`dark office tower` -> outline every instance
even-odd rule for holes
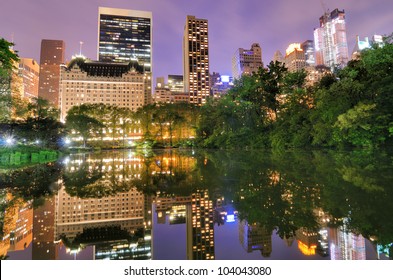
[[[60,71],[60,65],[64,63],[65,57],[65,45],[64,41],[60,40],[49,40],[45,39],[41,41],[40,65],[39,82],[39,86],[38,97],[48,100],[53,106],[58,107],[59,93]]]
[[[143,106],[152,102],[152,17],[152,13],[147,11],[141,11],[122,9],[99,7],[98,26],[98,60],[106,62],[123,62],[138,61],[139,65],[143,66],[144,72],[145,90]]]
[[[129,62],[133,60],[138,60],[139,64],[144,66],[146,72],[151,72],[152,56],[152,12],[99,7],[98,38],[98,60],[108,62]]]
[[[203,191],[198,191],[192,194],[191,199],[191,204],[187,205],[187,214],[186,218],[187,230],[187,258],[197,260],[208,260],[215,258],[214,247],[214,235],[213,212],[213,202],[209,198],[207,190]]]
[[[209,66],[208,28],[208,21],[205,19],[198,19],[194,16],[188,15],[186,21],[184,30],[183,45],[183,61],[184,91],[189,94],[189,102],[198,105],[203,105],[210,93]]]

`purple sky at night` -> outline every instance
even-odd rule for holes
[[[205,18],[209,20],[210,71],[231,75],[231,62],[232,56],[238,47],[249,48],[253,42],[261,43],[263,51],[263,60],[265,64],[269,63],[275,51],[280,50],[283,54],[290,43],[313,39],[313,29],[318,26],[323,10],[320,0],[213,0],[85,0],[2,0],[0,7],[0,36],[9,40],[13,38],[20,56],[33,58],[39,61],[40,43],[42,39],[60,39],[66,42],[66,59],[70,59],[72,54],[79,53],[79,42],[84,41],[83,50],[84,55],[92,59],[96,59],[97,54],[98,6],[151,11],[153,15],[153,69],[155,77],[171,74],[182,74],[182,37],[186,15],[194,15],[199,18]],[[389,34],[393,32],[393,0],[388,0],[323,0],[330,10],[337,8],[346,10],[347,33],[349,44],[349,52],[353,49],[356,35],[363,37],[378,34]]]

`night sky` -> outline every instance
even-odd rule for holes
[[[57,39],[64,40],[66,44],[66,59],[69,60],[73,54],[79,53],[79,42],[83,40],[83,55],[96,60],[97,54],[98,6],[153,11],[153,77],[171,74],[182,74],[182,37],[186,15],[194,15],[199,18],[205,18],[209,20],[210,71],[231,75],[231,58],[237,48],[249,48],[253,42],[261,43],[264,63],[269,63],[275,51],[280,50],[283,54],[290,43],[313,39],[313,29],[319,25],[319,18],[323,13],[321,1],[317,0],[197,0],[84,0],[1,0],[0,11],[0,36],[14,41],[20,56],[33,58],[39,61],[40,43],[42,39]],[[354,46],[356,34],[362,37],[378,34],[391,34],[393,30],[393,0],[324,0],[325,6],[331,10],[336,8],[345,9],[350,54]]]

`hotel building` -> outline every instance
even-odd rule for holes
[[[60,97],[61,121],[65,120],[68,110],[75,105],[103,103],[109,105],[114,105],[120,107],[128,108],[134,111],[148,103],[145,97],[145,83],[146,77],[141,68],[136,62],[124,63],[116,63],[92,61],[81,58],[77,58],[70,62],[68,66],[61,66]]]

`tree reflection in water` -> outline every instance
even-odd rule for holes
[[[290,245],[296,240],[299,250],[305,255],[318,253],[323,256],[334,254],[327,242],[327,236],[335,236],[332,244],[338,244],[346,238],[354,241],[358,234],[388,248],[393,241],[393,221],[390,217],[393,212],[393,190],[391,186],[393,179],[392,152],[355,151],[347,152],[323,151],[295,151],[280,153],[257,151],[182,151],[169,150],[156,152],[147,156],[128,151],[105,152],[98,154],[70,155],[70,160],[16,170],[1,171],[0,176],[3,196],[2,203],[2,229],[6,228],[4,214],[13,199],[6,199],[6,194],[25,202],[33,201],[37,207],[50,196],[69,200],[80,216],[73,217],[69,222],[79,221],[86,224],[70,235],[61,235],[61,239],[72,248],[84,244],[79,239],[97,231],[117,229],[117,233],[127,231],[128,237],[112,238],[113,246],[120,248],[119,242],[123,240],[130,246],[145,246],[146,257],[150,247],[144,241],[144,236],[150,236],[153,218],[151,204],[158,200],[181,201],[185,206],[198,191],[206,192],[218,217],[228,203],[233,205],[238,215],[244,250],[260,249],[263,256],[269,256],[271,251],[268,235],[273,232]],[[73,215],[73,211],[64,209],[57,205],[55,219],[60,219],[59,213]],[[93,203],[102,212],[100,216],[92,214],[87,206]],[[253,245],[257,232],[264,232],[265,242],[260,240]],[[121,224],[120,219],[140,219],[133,224]],[[95,245],[101,244],[98,239],[93,241]],[[108,243],[108,236],[100,240]],[[351,231],[354,236],[344,235]],[[132,239],[140,234],[138,241]],[[102,247],[102,252],[111,250]]]

